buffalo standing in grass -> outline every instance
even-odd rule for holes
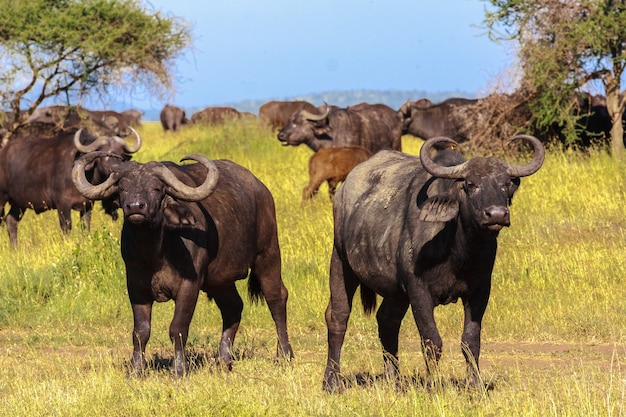
[[[286,124],[278,133],[278,140],[284,144],[294,146],[305,144],[315,151],[323,148],[353,145],[361,146],[375,153],[382,149],[401,150],[402,122],[396,111],[383,104],[372,104],[362,103],[355,106],[345,108],[332,108],[328,106],[319,114],[303,110],[293,113]]]
[[[347,146],[343,147],[324,148],[319,150],[309,158],[309,184],[304,188],[302,196],[302,202],[312,198],[316,195],[322,183],[327,182],[328,186],[329,195],[332,199],[340,182],[344,181],[351,170],[360,163],[368,159],[372,156],[372,152],[360,146]]]
[[[170,104],[166,104],[160,113],[160,119],[162,127],[164,131],[170,131],[177,132],[181,127],[189,122],[186,116],[186,112],[179,107]]]
[[[99,135],[111,135],[126,136],[130,134],[129,123],[126,117],[118,112],[110,110],[90,110],[80,106],[53,105],[51,106],[37,108],[25,122],[24,128],[28,128],[34,125],[43,125],[43,129],[53,135],[60,132],[68,131],[72,131],[81,127],[87,127],[92,132]]]
[[[312,104],[306,101],[301,100],[287,101],[280,101],[272,100],[260,106],[258,114],[261,121],[273,129],[279,129],[283,128],[293,113],[297,111],[304,110],[313,113],[317,113],[317,108]]]
[[[191,116],[191,124],[201,124],[214,125],[221,124],[227,121],[237,120],[242,117],[241,113],[234,108],[221,106],[210,106],[196,112]]]
[[[478,107],[479,99],[451,98],[440,103],[429,105],[427,101],[408,102],[403,105],[398,112],[398,116],[402,119],[403,133],[424,139],[424,140],[440,136],[449,137],[458,142],[464,142],[471,139],[473,133],[471,126],[481,121],[481,115]]]
[[[441,356],[442,342],[434,318],[434,306],[462,300],[465,314],[462,343],[471,385],[478,384],[481,323],[490,295],[492,269],[495,261],[498,235],[501,229],[510,225],[509,205],[522,177],[535,173],[544,161],[544,150],[540,141],[532,136],[519,136],[514,138],[527,140],[535,150],[532,161],[524,165],[510,165],[498,158],[474,158],[467,161],[455,150],[445,149],[433,157],[429,154],[432,148],[446,148],[445,144],[456,145],[450,138],[434,138],[424,143],[419,158],[397,152],[380,152],[354,169],[336,195],[333,203],[334,225],[334,243],[330,265],[330,300],[326,312],[328,335],[328,355],[323,385],[327,391],[341,390],[340,355],[356,289],[361,286],[361,298],[366,312],[374,311],[377,293],[384,298],[377,312],[378,332],[384,350],[385,376],[394,379],[398,378],[398,334],[402,320],[410,305],[421,338],[427,369],[431,371]]]
[[[89,228],[93,203],[78,192],[71,181],[71,173],[74,160],[82,154],[99,150],[114,153],[120,158],[127,159],[141,147],[140,136],[131,128],[136,142],[130,145],[126,140],[116,136],[102,137],[85,144],[81,143],[81,136],[89,136],[82,129],[72,132],[65,132],[48,139],[30,136],[20,137],[10,141],[0,150],[0,215],[6,223],[11,246],[17,247],[17,226],[27,209],[31,209],[38,213],[53,209],[57,209],[61,230],[67,234],[72,228],[71,210],[79,210],[81,222]],[[107,177],[112,165],[117,163],[117,159],[102,159],[89,166],[87,174],[93,182],[100,182]],[[115,219],[117,215],[117,207],[108,200],[102,202],[106,212]],[[5,217],[4,206],[8,203],[11,208]]]
[[[150,335],[153,302],[175,301],[174,316],[170,326],[170,338],[174,344],[174,369],[177,376],[186,373],[186,363],[184,350],[193,313],[201,289],[214,299],[222,314],[223,328],[219,351],[219,360],[230,367],[233,360],[232,348],[241,317],[243,303],[234,282],[248,277],[248,289],[253,300],[264,297],[275,323],[278,336],[277,355],[292,358],[293,352],[287,335],[286,306],[288,294],[281,277],[281,258],[278,239],[274,200],[269,190],[248,170],[232,162],[224,160],[214,161],[199,155],[188,156],[199,164],[179,165],[169,162],[149,162],[143,165],[132,161],[122,163],[114,168],[109,178],[100,185],[92,185],[85,176],[85,167],[99,157],[114,157],[116,155],[95,153],[78,160],[73,169],[73,179],[77,188],[89,199],[115,198],[123,210],[124,218],[121,240],[121,252],[126,266],[127,286],[134,318],[132,366],[140,374],[144,369],[145,351]]]

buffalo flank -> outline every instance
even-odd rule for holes
[[[344,181],[351,170],[360,163],[368,159],[372,156],[372,152],[360,146],[347,146],[339,147],[323,148],[314,153],[309,160],[309,184],[303,189],[302,202],[313,198],[317,193],[322,183],[327,182],[329,195],[332,200],[339,184]]]

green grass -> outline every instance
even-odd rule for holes
[[[270,188],[276,200],[284,280],[290,292],[288,310],[289,330],[296,357],[291,365],[273,362],[277,339],[267,306],[247,303],[235,346],[237,360],[231,373],[219,370],[213,363],[222,324],[216,306],[201,297],[190,329],[189,348],[192,371],[190,376],[177,381],[166,368],[153,370],[143,379],[126,377],[131,350],[132,317],[126,291],[124,267],[119,250],[120,221],[112,222],[97,205],[90,232],[76,226],[67,238],[59,230],[56,212],[26,213],[19,226],[19,249],[10,250],[4,226],[0,235],[0,415],[25,416],[152,416],[156,415],[301,416],[501,416],[622,416],[626,415],[626,333],[625,246],[626,167],[600,150],[583,155],[561,150],[549,150],[544,167],[535,175],[524,179],[512,205],[512,226],[501,233],[490,302],[484,321],[481,363],[485,382],[494,389],[466,392],[454,383],[466,374],[459,344],[463,318],[460,304],[438,307],[435,315],[445,344],[438,385],[427,390],[420,382],[409,383],[404,392],[377,377],[383,368],[374,317],[366,317],[355,302],[342,355],[342,370],[350,377],[360,377],[361,382],[341,395],[326,395],[320,388],[326,357],[326,328],[323,316],[328,299],[328,265],[332,242],[331,204],[324,185],[315,200],[300,206],[301,191],[308,181],[307,163],[312,151],[304,147],[282,148],[273,134],[251,123],[212,128],[190,127],[177,134],[163,133],[158,123],[147,123],[140,131],[145,142],[135,160],[179,160],[189,153],[201,153],[215,159],[228,158],[250,169]],[[400,332],[401,373],[407,380],[423,378],[424,368],[417,332],[409,313]],[[157,363],[166,363],[174,353],[167,333],[174,303],[155,304],[152,335],[146,354]],[[421,141],[406,136],[402,145],[407,153],[418,154]]]

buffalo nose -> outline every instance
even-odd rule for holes
[[[125,210],[126,214],[141,213],[143,212],[146,206],[147,205],[143,202],[133,202],[129,203],[125,203]]]
[[[486,219],[486,224],[497,224],[506,226],[510,226],[510,213],[508,208],[503,206],[489,206],[484,212]]]

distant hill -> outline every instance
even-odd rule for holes
[[[306,100],[317,106],[322,105],[324,102],[342,107],[346,107],[352,105],[362,102],[375,103],[383,103],[397,110],[407,99],[416,100],[422,98],[427,98],[436,103],[451,97],[456,97],[475,98],[475,94],[467,92],[457,91],[431,92],[420,90],[410,90],[406,91],[396,90],[356,90],[354,91],[334,91],[304,95],[293,97],[271,98],[260,100],[249,100],[231,103],[225,103],[220,105],[233,107],[240,111],[246,111],[257,114],[260,106],[266,102],[272,100]],[[156,121],[159,120],[159,114],[160,110],[149,111],[144,111],[144,120]],[[195,112],[205,107],[198,107],[194,108],[184,108],[189,118]]]

